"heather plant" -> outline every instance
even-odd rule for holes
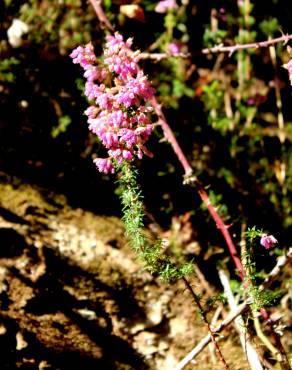
[[[0,63],[0,86],[7,96],[13,95],[26,73],[34,88],[33,92],[42,97],[55,113],[49,124],[53,141],[73,150],[66,140],[82,119],[79,108],[89,104],[83,113],[93,136],[83,136],[86,146],[80,156],[87,158],[94,155],[98,144],[102,145],[94,162],[101,175],[97,181],[110,181],[115,176],[123,211],[123,220],[130,245],[150,272],[168,282],[183,279],[209,329],[208,337],[202,339],[201,348],[209,341],[217,342],[215,335],[242,314],[240,338],[259,336],[272,358],[262,351],[254,363],[248,358],[251,368],[261,369],[267,358],[274,365],[288,370],[289,364],[280,340],[278,321],[274,322],[266,308],[276,306],[288,289],[277,277],[292,255],[287,249],[287,236],[291,226],[291,156],[288,151],[291,138],[291,113],[288,108],[291,97],[291,49],[285,45],[292,38],[290,34],[277,37],[282,26],[279,17],[262,15],[262,7],[247,0],[224,4],[200,11],[200,6],[188,0],[151,2],[147,1],[119,6],[116,1],[40,1],[30,0],[21,6],[18,17],[30,26],[21,48],[14,50],[5,45],[5,57]],[[213,306],[207,302],[217,302],[216,295],[207,299],[195,293],[187,278],[197,270],[200,274],[198,260],[216,259],[216,247],[221,253],[216,262],[225,285],[225,299],[230,305],[231,314],[216,328],[210,327],[209,320]],[[166,225],[170,217],[181,212],[190,215],[190,227],[196,231],[192,235],[202,247],[202,251],[196,255],[192,243],[176,241],[184,236],[169,230],[167,238],[151,238],[145,230],[147,222],[143,203],[151,203],[142,193],[139,183],[144,177],[145,192],[152,198],[152,209]],[[65,60],[70,52],[74,63],[82,66],[85,83],[79,77],[75,88],[61,85],[63,76],[57,63],[53,72],[55,88],[51,91],[51,79],[47,89],[35,83],[38,66],[24,64],[30,43],[50,66],[57,60]],[[175,369],[182,369],[198,352],[195,348]],[[21,100],[19,104],[25,116],[29,102]],[[178,187],[188,189],[186,198],[178,196]],[[145,25],[152,24],[153,32],[139,32]],[[147,175],[156,186],[150,190],[145,179]],[[87,102],[81,97],[80,90],[84,91]],[[41,123],[47,118],[43,116],[36,121]],[[169,144],[157,143],[156,137]],[[8,10],[14,5],[6,0]],[[183,187],[179,179],[183,171]],[[221,356],[224,368],[229,367]],[[172,148],[177,158],[172,159]],[[139,45],[142,51],[137,51],[135,45]],[[115,34],[113,28],[122,30]],[[21,75],[19,64],[25,72]],[[95,20],[94,9],[99,21]],[[103,48],[104,32],[106,41]]]
[[[178,154],[179,149],[175,140],[171,133],[166,131],[167,124],[154,98],[154,90],[150,85],[146,77],[138,66],[139,52],[131,52],[132,40],[124,41],[120,33],[107,37],[102,64],[98,63],[91,43],[84,47],[79,46],[71,54],[74,63],[79,63],[84,70],[84,76],[87,80],[85,87],[85,94],[93,103],[85,112],[88,118],[89,129],[97,135],[107,150],[108,158],[96,158],[94,161],[99,171],[106,173],[114,173],[115,168],[121,171],[119,180],[121,200],[123,207],[125,229],[131,245],[152,273],[157,273],[166,281],[182,278],[190,291],[208,329],[220,359],[225,368],[229,368],[223,356],[213,335],[199,296],[193,290],[185,275],[192,271],[191,264],[187,264],[178,269],[169,255],[163,253],[162,243],[151,244],[143,232],[143,207],[141,193],[136,181],[136,172],[132,166],[135,157],[141,159],[144,153],[150,155],[145,145],[153,129],[150,119],[147,115],[155,109],[164,127],[164,132]],[[243,281],[243,286],[247,288],[247,298],[251,299],[254,315],[257,310],[262,310],[263,316],[267,319],[268,315],[263,307],[272,302],[275,296],[267,291],[263,293],[255,281],[256,272],[252,260],[252,239],[260,233],[254,229],[248,231],[249,247],[242,250],[242,262],[237,259],[235,248],[224,223],[196,178],[192,175],[192,171],[182,153],[181,161],[186,171],[185,182],[200,185],[199,193],[208,207],[210,213],[217,222],[229,248],[232,257]],[[261,232],[261,245],[268,250],[277,243],[276,237]],[[257,358],[256,363],[252,368],[262,367],[255,351],[250,343],[247,350],[247,358],[249,363],[253,363],[253,358]],[[241,339],[244,332],[240,329]],[[257,331],[261,332],[258,324]],[[279,360],[285,362],[281,356]]]
[[[272,235],[268,235],[261,230],[256,229],[256,227],[252,227],[247,230],[245,234],[246,236],[246,245],[242,249],[242,261],[246,272],[245,283],[247,287],[247,291],[248,297],[251,302],[251,306],[254,312],[256,312],[265,307],[271,306],[275,301],[282,294],[278,291],[272,291],[268,289],[264,290],[260,290],[260,286],[261,274],[259,270],[258,272],[254,256],[255,254],[255,248],[259,248],[259,244],[267,250],[275,248],[278,242],[276,238]]]
[[[127,235],[130,240],[131,246],[145,263],[147,268],[153,273],[158,273],[164,280],[169,281],[180,278],[191,271],[191,263],[177,268],[168,255],[163,254],[160,240],[153,246],[143,232],[144,225],[143,221],[144,217],[141,192],[136,179],[137,175],[133,162],[137,159],[141,159],[144,154],[152,156],[145,145],[153,129],[149,116],[153,110],[151,103],[155,91],[142,71],[138,66],[138,59],[139,51],[131,52],[132,40],[124,41],[120,34],[116,32],[114,36],[107,36],[103,59],[100,63],[94,53],[93,45],[89,44],[84,47],[78,46],[70,55],[74,64],[79,64],[85,70],[84,75],[86,79],[85,94],[92,104],[86,109],[85,114],[88,118],[89,129],[97,136],[107,150],[108,158],[96,158],[94,162],[101,173],[114,173],[116,168],[120,173],[118,179],[120,196],[123,207],[123,218]]]

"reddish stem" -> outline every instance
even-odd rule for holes
[[[204,309],[201,304],[199,297],[197,296],[188,280],[184,277],[183,276],[183,280],[187,288],[190,292],[194,300],[194,301],[198,308],[207,327],[213,343],[216,349],[216,352],[219,359],[223,364],[224,368],[228,370],[230,369],[224,357],[216,340],[215,337],[214,333],[211,328]]]
[[[192,168],[189,163],[179,145],[171,129],[168,124],[167,125],[166,119],[161,109],[161,107],[158,103],[155,97],[153,97],[151,102],[158,117],[158,124],[160,124],[164,133],[164,136],[168,141],[171,145],[174,151],[182,165],[184,169],[186,177],[187,176],[191,176],[193,172]]]
[[[114,32],[114,29],[110,22],[105,14],[101,5],[102,1],[100,0],[89,0],[93,7],[97,16],[98,20],[108,29],[113,32]]]
[[[168,124],[162,111],[160,106],[155,98],[152,99],[152,104],[158,117],[158,122],[161,126],[163,130],[165,138],[167,139],[172,146],[173,149],[185,171],[185,177],[195,184],[198,190],[198,192],[203,202],[206,206],[215,222],[218,228],[221,232],[225,240],[234,263],[239,272],[241,278],[243,281],[245,274],[241,261],[231,237],[227,227],[211,202],[207,193],[202,185],[196,177],[192,176],[193,170],[184,154],[181,149],[171,129]]]
[[[232,258],[242,280],[243,280],[245,276],[245,272],[242,265],[240,257],[239,257],[236,249],[226,225],[224,223],[222,219],[219,215],[215,208],[212,204],[210,200],[208,195],[202,186],[198,189],[198,192],[202,200],[207,207],[215,222],[218,228],[221,232],[225,240]]]

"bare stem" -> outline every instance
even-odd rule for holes
[[[109,30],[113,32],[114,32],[114,29],[112,25],[105,14],[102,7],[102,0],[89,0],[92,5],[94,9],[98,19],[102,25],[103,25]]]
[[[213,333],[211,329],[210,325],[207,319],[206,314],[201,304],[200,300],[192,288],[192,287],[189,282],[184,276],[183,280],[187,288],[190,292],[193,298],[193,299],[199,310],[204,322],[206,325],[208,329],[211,340],[216,348],[216,352],[225,369],[229,369],[229,367],[225,360]]]
[[[267,323],[269,325],[272,337],[274,341],[274,344],[278,351],[279,356],[277,356],[279,361],[280,366],[282,370],[291,370],[291,369],[287,355],[285,350],[282,344],[280,337],[276,332],[273,325],[273,321],[270,317],[269,313],[263,308],[260,311],[260,312],[262,316]]]
[[[193,174],[193,170],[184,154],[175,137],[170,127],[167,122],[163,112],[161,108],[161,106],[157,101],[155,97],[154,97],[151,102],[158,117],[158,123],[162,128],[165,138],[171,145],[184,170],[186,176],[192,176]]]
[[[261,291],[269,287],[273,280],[282,272],[284,268],[292,259],[292,248],[290,248],[286,255],[279,257],[275,266],[270,272],[259,289]],[[207,346],[212,340],[210,333],[204,337],[179,363],[174,370],[181,370]],[[249,303],[246,301],[241,304],[233,311],[229,315],[226,319],[222,321],[220,325],[213,329],[211,329],[212,333],[219,333],[227,327],[240,315],[249,308]]]
[[[192,183],[196,186],[198,193],[203,201],[215,222],[218,228],[221,232],[224,238],[227,245],[232,258],[241,278],[243,279],[245,275],[243,267],[241,261],[231,237],[227,227],[211,202],[209,197],[203,186],[199,181],[196,176],[193,175],[193,170],[184,154],[175,137],[171,129],[168,124],[160,106],[155,98],[152,99],[152,104],[158,117],[158,122],[161,126],[165,137],[171,145],[174,151],[184,170],[185,174],[185,183],[188,184],[192,184]]]
[[[285,44],[292,39],[292,35],[287,34],[280,37],[263,41],[243,44],[238,44],[227,46],[220,44],[211,48],[206,48],[202,49],[199,53],[207,55],[207,54],[228,53],[230,57],[234,52],[239,50],[250,49],[256,49],[268,47],[276,44],[282,42]],[[189,58],[193,55],[190,53],[180,53],[176,54],[164,53],[150,53],[144,52],[139,55],[139,59],[151,59],[159,61],[170,57],[183,58]]]
[[[206,48],[200,51],[204,54],[221,53],[229,53],[230,55],[234,53],[234,52],[238,50],[251,49],[257,49],[265,47],[268,47],[275,44],[282,42],[285,44],[291,39],[292,39],[292,35],[285,34],[280,37],[263,41],[259,42],[255,42],[243,44],[238,44],[230,46],[219,45],[211,48]]]
[[[251,339],[247,333],[247,329],[242,316],[239,314],[235,320],[235,327],[239,335],[240,342],[250,367],[253,370],[263,370],[262,364],[256,351],[252,344]],[[231,310],[232,311],[236,310],[237,306],[234,296],[231,289],[229,280],[226,274],[223,269],[219,269],[219,277],[225,293],[225,297],[227,298],[228,303]]]

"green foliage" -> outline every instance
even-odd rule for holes
[[[207,298],[207,299],[204,304],[204,309],[205,313],[207,313],[214,309],[218,304],[219,303],[224,303],[226,302],[226,298],[224,294],[216,294]]]
[[[245,281],[247,287],[246,291],[250,301],[253,310],[257,311],[262,308],[271,306],[276,304],[278,300],[283,293],[278,290],[272,291],[268,289],[260,289],[258,283],[259,278],[263,278],[264,274],[256,270],[256,263],[253,259],[253,247],[256,240],[263,235],[263,230],[256,228],[256,226],[251,227],[253,228],[248,228],[245,234],[247,241],[247,246],[246,250],[245,255],[242,256],[243,258],[245,270],[247,274]]]
[[[175,265],[169,256],[163,253],[163,244],[161,240],[153,244],[146,236],[143,229],[144,225],[143,221],[144,217],[142,198],[141,192],[137,183],[137,171],[132,164],[124,163],[120,166],[117,166],[121,171],[118,179],[120,199],[123,206],[123,220],[125,227],[126,235],[129,239],[131,247],[145,264],[147,269],[152,273],[157,274],[165,281],[172,282],[183,277],[192,272],[192,263],[186,263],[179,267]]]
[[[255,226],[254,225],[251,229],[250,226],[245,233],[247,240],[251,245],[255,238],[260,237],[262,236],[263,232],[263,230],[255,228],[257,227]]]
[[[66,115],[67,116],[60,117],[58,123],[58,125],[52,128],[52,132],[51,133],[53,138],[55,138],[61,134],[62,133],[66,132],[66,131],[68,127],[71,123],[72,121],[71,117]]]
[[[227,35],[228,34],[226,30],[220,29],[216,29],[216,31],[212,31],[210,28],[206,27],[204,32],[203,39],[204,45],[206,45],[206,47],[212,47],[222,43],[224,39]]]
[[[176,109],[178,109],[180,100],[184,97],[193,98],[195,94],[194,89],[189,84],[187,80],[188,71],[190,67],[190,63],[188,60],[170,56],[170,57],[161,61],[161,65],[162,69],[159,78],[159,82],[157,85],[157,90],[163,102],[169,107]],[[155,47],[161,52],[169,52],[168,48],[169,44],[174,43],[180,46],[180,52],[188,52],[186,43],[189,39],[188,30],[185,24],[186,20],[185,6],[183,4],[180,11],[174,11],[170,9],[164,16],[164,29],[155,43]]]
[[[258,311],[263,308],[265,308],[273,306],[277,304],[279,300],[282,295],[282,292],[278,291],[279,290],[273,291],[268,289],[262,290],[261,290],[256,286],[250,286],[248,289],[248,294],[251,299],[250,302],[251,305],[253,310]]]
[[[14,57],[9,57],[11,58],[6,58],[0,61],[0,82],[8,82],[10,83],[15,81],[15,73],[13,72],[14,66],[16,66],[20,64],[20,61]]]
[[[47,48],[57,47],[61,54],[67,54],[70,49],[74,48],[76,44],[88,43],[91,39],[92,26],[91,21],[95,18],[90,6],[86,7],[85,12],[83,10],[83,2],[80,0],[67,1],[65,0],[59,1],[57,5],[55,0],[29,0],[21,6],[20,13],[20,18],[26,23],[30,25],[29,39],[35,43],[46,45]]]
[[[203,131],[209,136],[209,146],[224,148],[224,153],[215,150],[203,162],[206,175],[212,178],[211,183],[217,182],[219,176],[221,185],[225,181],[227,193],[229,188],[236,191],[239,197],[254,196],[255,204],[259,201],[262,207],[259,211],[267,215],[266,209],[273,207],[273,218],[281,219],[286,229],[291,223],[291,204],[288,194],[291,187],[290,181],[291,167],[287,153],[291,151],[291,136],[289,132],[289,114],[286,105],[286,111],[277,112],[274,92],[269,85],[270,78],[279,78],[278,69],[281,63],[276,68],[268,49],[255,50],[249,49],[238,51],[227,57],[219,56],[209,57],[214,63],[208,68],[202,70],[198,96],[203,104],[207,117],[206,122],[213,131],[207,130]],[[247,6],[250,2],[243,2],[239,7],[239,18],[234,14],[226,13],[225,26],[229,31],[226,39],[231,38],[230,42],[226,41],[225,44],[248,43],[259,39],[260,31],[270,37],[280,30],[278,19],[274,16],[266,17],[259,22],[253,15],[254,6]],[[287,120],[283,127],[285,139],[285,143],[280,143],[278,130],[281,124],[281,112]],[[206,36],[212,27],[207,28],[205,32],[204,46],[213,46],[221,40],[208,40]],[[202,168],[202,155],[199,160],[193,160],[193,166]],[[217,29],[212,22],[214,31],[221,30],[223,23],[218,21],[217,14]],[[262,70],[269,68],[270,77],[262,75]],[[248,224],[253,212],[243,220]],[[222,159],[215,170],[213,164],[219,161],[219,155]],[[278,45],[278,57],[281,58],[281,45]],[[291,94],[287,97],[287,103],[291,98]],[[231,166],[227,163],[229,157]],[[231,28],[234,33],[231,37]],[[240,208],[245,208],[243,203]]]
[[[263,34],[268,37],[273,37],[277,31],[278,32],[280,30],[280,26],[277,18],[271,18],[268,20],[262,20],[264,21],[260,22],[259,27]]]

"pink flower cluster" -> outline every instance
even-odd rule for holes
[[[77,47],[70,55],[74,63],[80,64],[83,69],[86,80],[85,89],[85,94],[92,103],[85,112],[88,118],[89,129],[97,135],[107,150],[109,158],[96,158],[94,161],[99,171],[105,173],[114,172],[113,160],[120,164],[124,161],[131,161],[135,154],[139,159],[145,154],[150,155],[144,145],[151,133],[153,128],[148,116],[153,108],[146,103],[153,97],[155,91],[151,86],[145,75],[138,67],[138,52],[131,52],[132,39],[125,41],[118,32],[108,37],[105,48],[103,65],[99,65],[95,56],[92,44]]]

